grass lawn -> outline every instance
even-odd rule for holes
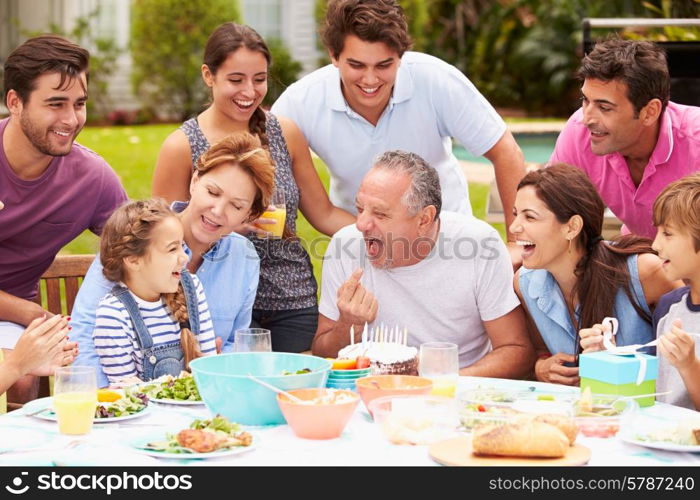
[[[129,196],[133,199],[150,197],[152,173],[158,153],[162,143],[169,133],[178,128],[178,124],[161,125],[130,126],[120,127],[86,127],[79,136],[78,142],[96,151],[113,167],[119,176]],[[310,252],[316,278],[320,284],[321,260],[327,246],[328,238],[317,232],[299,212],[297,224],[298,234],[304,244]],[[62,253],[75,254],[96,253],[98,248],[98,238],[86,230],[82,235],[62,249]],[[473,184],[469,185],[470,197],[474,214],[483,219],[489,188],[487,184]],[[327,169],[322,161],[315,159],[315,165],[323,183],[328,189],[329,175]],[[501,235],[505,236],[503,224],[495,224]]]

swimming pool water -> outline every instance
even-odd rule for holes
[[[516,141],[519,145],[523,152],[526,162],[542,163],[546,163],[549,159],[554,148],[558,134],[554,133],[534,134],[524,134],[520,133],[514,135]],[[459,144],[455,143],[453,149],[455,156],[460,160],[491,164],[485,157],[475,157]]]

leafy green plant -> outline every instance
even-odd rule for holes
[[[296,81],[302,68],[301,63],[293,59],[289,51],[281,40],[274,38],[270,38],[266,42],[271,54],[272,59],[272,63],[269,69],[268,80],[268,91],[263,102],[264,105],[271,106],[288,86]]]
[[[697,17],[698,0],[650,0],[644,3],[621,0],[431,0],[428,21],[424,29],[428,40],[426,51],[453,64],[465,73],[492,103],[499,106],[514,106],[542,114],[568,115],[577,105],[578,82],[573,78],[581,57],[582,20],[587,17],[659,17],[652,9],[665,3],[666,12],[676,15],[685,12],[687,17]]]
[[[670,41],[696,41],[700,40],[700,29],[696,27],[682,26],[666,26],[660,29],[656,28],[649,28],[633,30],[629,29],[622,32],[623,37],[631,39],[641,39],[659,41],[663,42]],[[659,0],[655,3],[647,0],[641,3],[654,17],[665,18],[696,18],[700,17],[700,0]]]
[[[166,114],[184,120],[201,111],[208,97],[208,93],[201,81],[201,68],[204,48],[208,37],[217,26],[228,21],[241,22],[239,3],[235,0],[210,0],[206,2],[187,0],[132,0],[131,37],[130,46],[133,62],[132,82],[135,94],[140,97],[146,109],[157,115]]]

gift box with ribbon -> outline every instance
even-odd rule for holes
[[[597,394],[611,394],[621,396],[634,396],[655,393],[658,370],[658,362],[657,357],[639,353],[623,355],[602,351],[592,353],[580,354],[579,359],[579,366],[580,386],[582,390],[589,386],[592,393]],[[652,395],[647,397],[637,399],[639,406],[652,406],[656,398]]]

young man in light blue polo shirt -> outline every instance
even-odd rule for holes
[[[412,45],[403,11],[395,0],[334,0],[329,3],[322,37],[334,63],[308,75],[289,87],[272,107],[273,113],[291,118],[298,124],[312,148],[327,164],[331,172],[330,196],[335,205],[354,212],[354,201],[361,179],[370,168],[374,157],[387,150],[399,149],[416,153],[425,159],[438,171],[446,210],[471,214],[466,180],[452,151],[451,137],[455,138],[473,154],[485,156],[494,164],[500,197],[504,207],[513,207],[517,183],[525,174],[523,155],[502,119],[473,85],[457,68],[429,55],[405,51]],[[511,213],[506,209],[506,223],[510,221]]]

